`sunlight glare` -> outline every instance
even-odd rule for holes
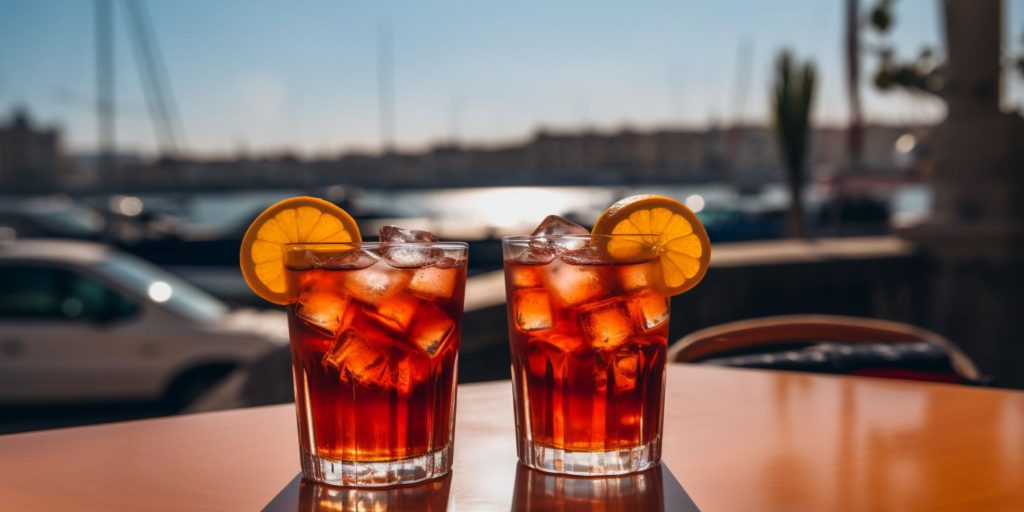
[[[163,303],[170,299],[173,293],[172,287],[166,281],[154,281],[148,288],[148,295],[151,300],[158,303]]]
[[[697,213],[703,210],[705,206],[705,200],[701,195],[697,194],[692,194],[686,198],[684,202],[687,207],[695,213]]]

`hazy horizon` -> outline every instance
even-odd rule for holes
[[[396,1],[379,5],[318,1],[287,5],[264,2],[147,2],[185,130],[185,148],[200,154],[232,155],[244,149],[257,154],[285,150],[304,156],[379,149],[378,44],[382,25],[393,33],[396,140],[399,149],[417,149],[453,139],[470,144],[508,143],[527,138],[540,128],[615,131],[626,125],[643,131],[655,127],[767,122],[768,85],[775,56],[784,46],[817,63],[820,84],[814,116],[818,124],[842,124],[847,116],[842,53],[843,3],[799,0],[765,3],[738,0],[685,6],[665,2],[619,5],[603,2],[526,3],[488,6],[449,1],[423,5]],[[21,104],[40,123],[61,125],[69,152],[89,152],[95,149],[95,63],[93,2],[0,0],[0,120]],[[156,147],[125,22],[124,3],[115,2],[117,137],[119,150],[152,154]],[[867,121],[887,124],[936,122],[945,111],[938,101],[902,93],[879,93],[870,82],[878,60],[864,55],[861,86]],[[902,57],[914,56],[924,44],[940,49],[938,1],[898,1],[893,39]],[[1017,31],[1024,0],[1013,0],[1007,4],[1007,25]],[[739,54],[748,52],[750,65],[741,69]],[[1012,30],[1005,38],[1017,47]],[[1019,99],[1019,86],[1008,94]]]

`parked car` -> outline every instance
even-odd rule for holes
[[[230,310],[223,302],[155,265],[102,244],[63,240],[17,240],[0,244],[0,403],[60,403],[125,400],[163,400],[181,407],[237,367],[258,358],[274,348],[288,344],[285,314],[278,311]]]
[[[53,237],[95,240],[103,236],[106,222],[103,216],[91,207],[62,195],[53,196],[21,197],[2,197],[0,201],[0,229],[19,238],[32,238]],[[9,237],[4,235],[1,239]]]

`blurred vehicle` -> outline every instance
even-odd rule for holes
[[[86,239],[99,239],[103,235],[106,222],[102,215],[90,207],[64,195],[16,198],[8,197],[0,201],[0,227],[9,234],[4,238],[12,237],[25,238],[52,237]]]
[[[94,242],[58,240],[18,240],[0,244],[0,403],[60,403],[123,400],[163,400],[174,407],[184,406],[235,368],[263,355],[274,348],[288,345],[286,318],[280,311],[231,310],[219,300],[175,276],[143,260]]]

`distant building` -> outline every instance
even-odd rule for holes
[[[61,163],[59,143],[59,132],[55,129],[45,129],[34,126],[25,110],[16,110],[5,124],[0,125],[0,188],[6,191],[18,190],[23,191],[34,190],[49,191],[61,188],[60,171]]]
[[[114,173],[100,179],[100,185],[109,189],[156,189],[236,188],[240,182],[253,187],[316,186],[342,184],[369,187],[439,187],[523,185],[605,185],[659,183],[728,182],[747,190],[781,180],[783,176],[771,127],[760,125],[742,125],[733,127],[637,129],[610,131],[580,130],[540,130],[528,139],[501,144],[472,146],[440,145],[421,152],[351,153],[325,158],[305,160],[286,155],[209,160],[145,161],[122,161]],[[818,127],[812,132],[807,159],[810,178],[828,178],[841,171],[874,176],[906,176],[913,162],[896,158],[895,143],[903,134],[915,133],[925,138],[928,127],[868,125],[865,129],[865,145],[861,163],[854,170],[846,160],[846,129],[839,127]]]

